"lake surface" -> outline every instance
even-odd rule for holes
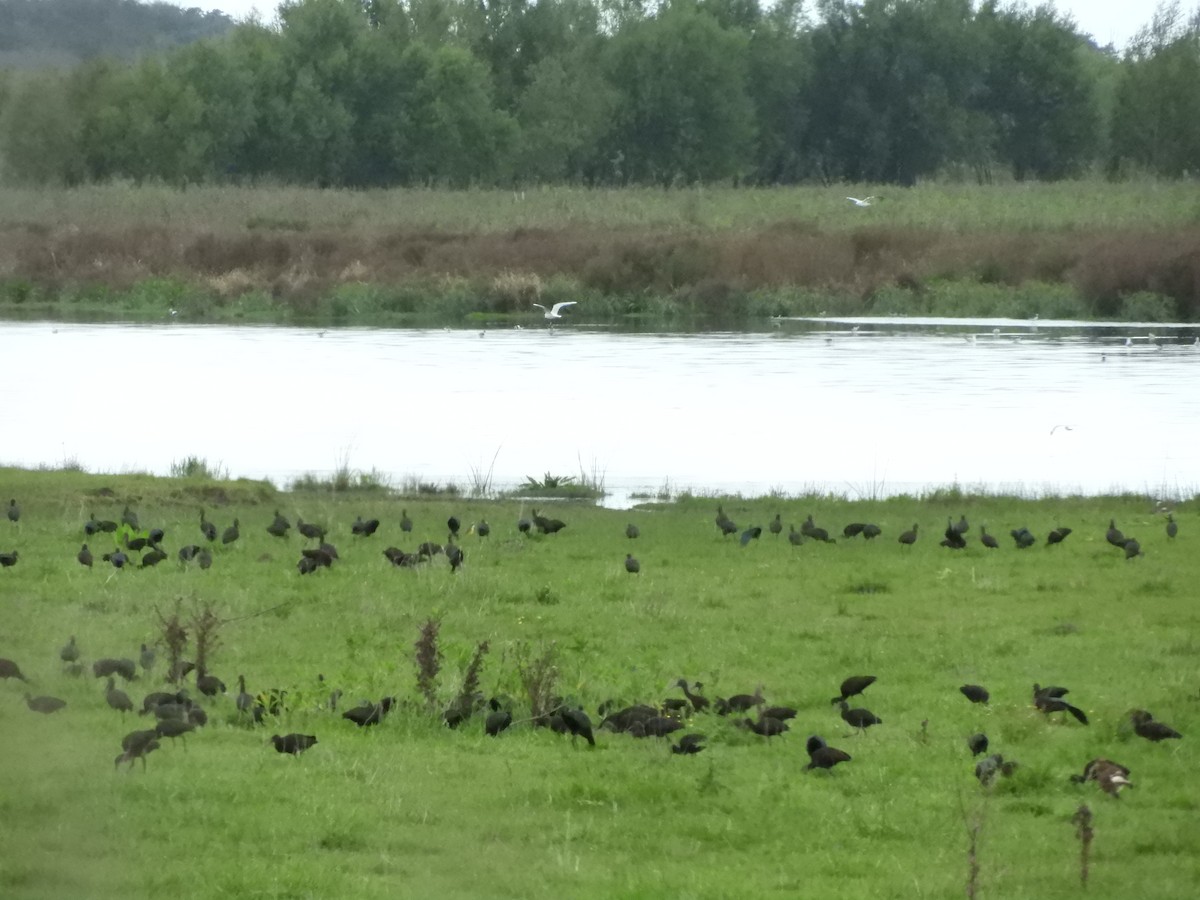
[[[0,463],[33,466],[75,461],[89,470],[169,472],[172,462],[196,455],[238,477],[268,478],[282,487],[304,472],[327,475],[341,466],[469,488],[473,470],[492,473],[495,487],[514,486],[527,476],[603,474],[611,505],[626,505],[633,492],[832,492],[858,498],[948,486],[1029,494],[1134,491],[1172,497],[1200,489],[1200,349],[1193,326],[949,320],[777,320],[766,333],[627,334],[585,327],[424,330],[37,323],[0,322]]]

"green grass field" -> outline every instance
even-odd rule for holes
[[[425,500],[275,491],[266,484],[0,469],[0,499],[21,502],[19,524],[0,518],[0,551],[19,550],[18,565],[0,570],[0,655],[16,661],[33,684],[0,681],[0,897],[11,898],[759,897],[896,898],[964,896],[968,883],[968,828],[978,825],[978,897],[1194,898],[1200,880],[1200,777],[1194,745],[1200,722],[1200,559],[1194,502],[1178,506],[1179,537],[1167,540],[1164,516],[1144,497],[1026,500],[948,496],[853,503],[828,499],[723,499],[737,524],[765,526],[778,511],[786,532],[741,545],[715,528],[716,500],[701,498],[624,512],[557,503],[551,513],[569,523],[559,535],[519,535],[520,501]],[[597,731],[596,747],[519,722],[496,739],[484,735],[481,715],[452,732],[422,705],[413,658],[418,629],[431,616],[441,621],[438,709],[453,700],[478,641],[489,640],[480,689],[516,698],[516,719],[528,717],[517,664],[554,649],[560,692],[595,714],[604,699],[659,703],[680,676],[702,682],[709,698],[763,689],[767,702],[799,708],[788,734],[764,740],[715,715],[695,715],[687,727],[709,737],[703,754],[673,757],[666,740]],[[178,600],[185,615],[208,603],[225,619],[210,666],[230,692],[203,703],[211,721],[179,746],[165,745],[131,771],[112,767],[123,735],[148,723],[105,706],[102,680],[65,674],[57,650],[75,634],[84,659],[137,655]],[[111,546],[96,537],[94,570],[75,562],[89,513],[116,520],[128,502],[146,526],[164,527],[170,559],[153,569],[116,571],[98,559]],[[492,523],[491,537],[464,536],[465,568],[453,575],[443,556],[416,571],[392,568],[382,548],[445,540],[447,516]],[[278,540],[265,533],[275,510],[327,525],[342,559],[308,578],[296,574],[301,537]],[[240,518],[241,540],[215,550],[212,569],[180,568],[175,551],[200,538],[199,507],[221,528]],[[286,688],[290,711],[255,728],[240,722],[233,702],[239,673],[251,691]],[[810,515],[835,534],[851,520],[878,522],[883,537],[790,546],[785,527]],[[394,694],[401,704],[379,727],[361,730],[323,707],[330,686],[344,690],[343,706]],[[1067,779],[1097,755],[1128,765],[1134,785],[1117,800]],[[986,791],[976,780],[964,738],[980,729],[1018,771]],[[884,720],[859,736],[828,701],[854,673],[879,677],[856,702]],[[1031,706],[1032,683],[1067,685],[1092,724],[1048,718]],[[804,770],[808,735],[819,734],[854,757],[831,772]],[[1185,736],[1153,745],[1130,732],[1128,711],[1145,707]],[[1080,885],[1080,848],[1071,819],[1082,802],[1095,814],[1086,892]],[[316,734],[320,742],[297,760],[275,752],[266,739],[292,731]],[[972,521],[971,546],[957,553],[937,546],[948,515]],[[1111,516],[1146,552],[1129,562],[1103,538]],[[24,690],[64,698],[66,709],[43,716],[24,707]],[[125,686],[134,701],[163,686],[163,648],[154,674]],[[991,706],[970,705],[957,688],[968,681],[988,686]],[[383,520],[375,537],[352,538],[349,525],[360,515]],[[1020,552],[1006,534],[1024,525],[1042,539]],[[985,551],[974,538],[981,523],[1002,538],[1001,550]],[[1061,546],[1044,547],[1044,534],[1062,524],[1075,530]],[[916,521],[922,537],[910,548],[896,538]],[[627,551],[641,559],[640,576],[623,571]],[[417,525],[410,536],[398,528],[404,507]],[[629,521],[642,529],[635,542],[623,536]]]
[[[522,228],[650,229],[682,232],[744,230],[804,222],[831,232],[868,226],[921,228],[955,232],[1012,232],[1115,229],[1167,229],[1200,224],[1200,187],[1184,182],[1087,180],[1073,182],[982,185],[929,184],[911,188],[882,185],[805,186],[788,188],[596,189],[563,187],[467,191],[404,189],[361,191],[287,187],[190,187],[185,190],[156,186],[102,185],[65,189],[0,187],[0,225],[109,230],[124,227],[207,229],[222,232],[252,229],[377,232],[382,229],[431,229],[476,233],[502,232]],[[879,195],[871,208],[856,208],[845,196]]]

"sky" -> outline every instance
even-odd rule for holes
[[[1055,0],[1054,4],[1059,11],[1070,14],[1081,31],[1090,34],[1101,47],[1111,42],[1121,50],[1137,30],[1150,21],[1159,0]],[[272,20],[278,3],[268,0],[167,0],[184,8],[218,9],[235,19],[243,18],[256,7],[265,21]],[[1185,10],[1195,9],[1193,2],[1185,1],[1181,4]]]

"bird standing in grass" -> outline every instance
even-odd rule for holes
[[[18,523],[21,515],[21,508],[15,499],[10,499],[10,503],[7,509],[7,516],[9,520],[14,523]]]
[[[874,725],[882,724],[883,720],[865,708],[851,708],[844,700],[839,703],[842,719],[853,727],[863,731]]]
[[[1164,723],[1155,721],[1151,713],[1144,710],[1135,710],[1130,713],[1130,718],[1133,724],[1135,733],[1141,737],[1156,743],[1168,739],[1181,739],[1182,735],[1177,731]]]
[[[672,745],[671,750],[672,754],[681,755],[692,755],[700,753],[705,749],[703,743],[706,739],[705,735],[698,733],[689,733],[680,738],[678,744]]]
[[[1088,781],[1096,781],[1102,790],[1115,798],[1119,798],[1119,793],[1122,788],[1135,786],[1128,779],[1131,771],[1126,767],[1105,758],[1095,758],[1087,763],[1082,774],[1075,774],[1071,776],[1071,781],[1075,783],[1084,783]]]
[[[217,537],[217,530],[215,524],[207,520],[203,508],[200,509],[200,528],[205,539],[213,543]]]
[[[279,511],[275,510],[273,522],[267,528],[268,533],[273,536],[279,538],[286,538],[291,526],[289,521],[281,515]]]
[[[982,685],[968,684],[960,686],[960,691],[970,702],[978,704],[988,704],[990,697],[989,692]]]
[[[987,533],[986,526],[981,526],[980,530],[981,532],[980,541],[987,549],[998,549],[999,545],[997,540],[994,536]]]
[[[92,568],[94,560],[93,555],[85,542],[76,556],[78,562],[85,567]]]
[[[806,750],[810,758],[810,762],[805,768],[809,770],[820,768],[829,770],[841,762],[851,761],[852,757],[847,753],[839,749],[828,746],[824,739],[816,735],[809,737],[806,743]]]
[[[1173,539],[1177,536],[1178,530],[1178,524],[1173,520],[1173,515],[1169,514],[1167,515],[1166,533],[1168,538]]]
[[[71,635],[67,644],[60,648],[60,659],[65,663],[71,663],[76,662],[79,658],[80,652],[76,642],[76,637]]]
[[[634,574],[638,574],[640,571],[640,562],[630,554],[627,554],[624,565],[627,573]]]
[[[403,509],[400,524],[402,532],[410,534],[413,529],[413,522],[409,517],[406,509]]]
[[[296,757],[317,743],[319,739],[314,735],[308,735],[296,733],[290,733],[283,736],[276,734],[269,739],[277,752],[290,754]]]
[[[28,680],[21,671],[17,663],[8,658],[0,658],[0,679],[15,678],[22,681],[27,682]]]
[[[238,540],[240,536],[239,520],[235,518],[233,524],[225,529],[222,535],[222,544],[227,545],[232,544]]]
[[[909,546],[912,546],[918,540],[918,524],[914,523],[912,529],[904,532],[899,536],[898,541],[902,544]]]
[[[28,708],[33,711],[45,714],[51,714],[60,710],[66,706],[66,702],[58,698],[49,696],[40,696],[34,697],[26,692],[25,697]]]
[[[0,553],[0,567],[6,568],[15,566],[18,561],[19,557],[18,551],[14,550],[12,552]]]
[[[967,746],[971,751],[973,756],[977,756],[988,751],[989,742],[985,733],[977,733],[968,737],[967,742]]]
[[[841,683],[839,696],[832,698],[831,704],[837,704],[843,702],[852,696],[859,695],[868,687],[877,680],[876,676],[871,675],[850,676]]]
[[[640,532],[637,526],[630,522],[626,527],[625,534],[628,539],[636,539],[640,536]]]
[[[106,702],[109,707],[122,713],[133,711],[133,705],[131,700],[125,692],[115,687],[115,683],[114,678],[110,676],[107,680],[106,690],[105,694]]]

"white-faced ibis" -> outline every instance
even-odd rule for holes
[[[582,709],[570,709],[564,708],[559,711],[563,724],[568,732],[573,735],[585,738],[590,746],[594,746],[595,742],[590,719]]]
[[[76,662],[79,658],[80,652],[76,642],[76,637],[71,635],[67,644],[60,648],[60,659],[65,663]]]
[[[222,544],[227,545],[232,544],[238,540],[240,536],[240,523],[238,518],[235,518],[233,524],[225,529],[222,534]]]
[[[706,739],[705,735],[698,733],[690,733],[682,736],[679,740],[678,744],[672,745],[671,750],[672,754],[681,755],[693,755],[702,752],[704,748],[703,743]]]
[[[1139,556],[1143,555],[1139,542],[1133,538],[1128,538],[1124,545],[1124,551],[1125,559],[1129,560]]]
[[[385,697],[378,703],[367,703],[346,711],[342,713],[342,718],[352,721],[359,727],[365,727],[379,724],[392,708],[395,702],[394,697]]]
[[[203,508],[200,509],[200,526],[203,536],[210,542],[214,542],[217,537],[217,530],[215,524],[207,520]]]
[[[121,523],[128,526],[132,530],[136,531],[140,530],[137,513],[132,510],[127,503],[121,515]]]
[[[823,542],[832,543],[827,530],[814,524],[813,517],[810,513],[802,525],[800,531],[806,536]]]
[[[853,538],[863,533],[866,526],[864,523],[850,523],[843,528],[843,536],[846,538]]]
[[[156,652],[153,647],[149,647],[144,643],[140,644],[139,661],[144,672],[147,672],[154,667],[156,659]]]
[[[760,710],[760,718],[771,718],[783,721],[792,719],[798,714],[795,708],[779,705],[766,707]]]
[[[281,515],[279,511],[275,509],[273,522],[266,529],[269,534],[278,538],[286,538],[291,526],[289,521]]]
[[[86,543],[83,543],[76,557],[80,564],[89,568],[92,568],[94,560],[93,556]]]
[[[985,733],[977,733],[967,737],[967,745],[974,757],[987,752],[989,742]]]
[[[211,553],[207,548],[203,548],[196,554],[195,559],[198,565],[201,570],[207,570],[212,567],[213,558]]]
[[[944,533],[944,537],[939,545],[952,549],[964,549],[966,546],[966,541],[964,536],[952,522],[948,516],[947,525]]]
[[[806,750],[811,761],[805,768],[809,770],[820,768],[830,770],[839,763],[851,761],[852,757],[847,753],[839,749],[831,747],[819,736],[813,735],[806,741]]]
[[[113,678],[109,677],[107,681],[105,695],[107,704],[109,707],[122,713],[128,712],[132,712],[133,708],[132,702],[128,695],[123,691],[115,687],[115,683]]]
[[[1027,549],[1035,544],[1037,540],[1035,536],[1025,527],[1011,530],[1010,533],[1016,545],[1017,549]]]
[[[463,564],[465,557],[464,551],[456,544],[452,541],[447,544],[445,549],[445,553],[449,561],[452,572],[457,572]]]
[[[277,752],[290,754],[297,756],[317,743],[319,739],[314,735],[307,735],[296,733],[292,733],[282,736],[276,734],[269,739]]]
[[[119,675],[126,681],[135,680],[137,676],[136,665],[133,660],[125,658],[102,658],[94,662],[92,667],[94,676],[98,678]]]
[[[909,546],[914,545],[918,538],[918,524],[914,523],[912,529],[904,532],[899,536],[898,541],[902,544]]]
[[[1018,767],[1018,762],[1010,760],[1006,761],[1001,754],[992,754],[977,763],[975,767],[975,775],[982,785],[986,787],[990,786],[999,774],[1009,778]]]
[[[990,697],[989,693],[983,686],[974,684],[965,684],[960,687],[960,691],[970,702],[980,704],[988,704]]]
[[[18,551],[14,550],[13,551],[0,553],[0,567],[10,567],[15,566],[18,561],[19,557]]]
[[[532,509],[532,515],[534,524],[542,534],[554,534],[566,527],[566,523],[558,519],[554,519],[541,516],[537,509]]]
[[[686,679],[680,678],[675,682],[676,686],[680,687],[686,698],[695,712],[703,712],[709,705],[709,700],[705,697],[697,693],[691,693]],[[697,683],[697,690],[701,690],[701,685]]]
[[[862,694],[863,691],[877,680],[876,676],[870,675],[850,676],[841,683],[839,696],[832,698],[831,704],[837,704],[846,700],[850,697]]]
[[[1178,526],[1170,513],[1167,517],[1166,532],[1168,538],[1173,539],[1177,536],[1178,530]]]
[[[1155,721],[1151,713],[1144,710],[1133,710],[1130,715],[1134,728],[1135,733],[1144,738],[1153,742],[1157,742],[1168,739],[1181,739],[1182,735],[1177,731],[1164,723]]]
[[[153,736],[148,739],[139,742],[116,757],[113,765],[117,767],[124,762],[128,762],[131,770],[135,760],[141,759],[144,770],[146,766],[146,756],[151,752],[160,748],[160,743],[157,738],[157,731],[135,732],[140,735],[146,733]]]
[[[166,718],[158,720],[155,729],[159,737],[170,737],[174,743],[175,738],[183,738],[186,747],[186,734],[194,731],[196,726],[188,721],[176,718]]]
[[[964,515],[960,515],[960,521],[954,524],[953,529],[960,535],[966,535],[969,531],[969,525],[968,521]]]
[[[723,702],[724,710],[723,715],[732,712],[745,712],[762,705],[764,701],[762,693],[764,686],[758,685],[754,694],[741,694],[733,695]]]
[[[738,527],[725,513],[722,506],[718,504],[717,515],[715,521],[723,536],[727,536],[738,532]]]
[[[489,713],[485,720],[485,733],[490,736],[496,736],[511,726],[513,719],[512,714],[509,710],[503,709],[495,709]]]
[[[1047,546],[1058,544],[1063,542],[1070,533],[1072,533],[1072,529],[1068,527],[1058,527],[1049,532],[1046,542]]]
[[[997,539],[986,531],[986,526],[981,526],[980,529],[981,533],[980,540],[983,545],[989,549],[999,549],[999,544]]]
[[[478,537],[485,538],[490,535],[490,526],[484,519],[474,525],[474,530]]]
[[[1060,696],[1051,696],[1043,693],[1035,696],[1034,701],[1035,707],[1047,715],[1056,712],[1067,712],[1083,725],[1088,725],[1088,718],[1084,712],[1071,704]]]
[[[1075,774],[1071,776],[1071,781],[1075,783],[1084,783],[1088,781],[1095,781],[1105,793],[1117,798],[1122,788],[1135,786],[1129,781],[1130,769],[1106,758],[1096,758],[1089,761],[1085,766],[1082,774]]]
[[[199,691],[206,696],[213,697],[217,695],[226,693],[226,684],[216,676],[206,673],[197,677],[196,682],[196,686]]]
[[[640,532],[637,526],[632,523],[628,523],[625,529],[625,534],[628,539],[636,539],[640,536]]]
[[[736,723],[741,727],[749,730],[758,735],[768,738],[780,735],[790,729],[785,721],[768,717],[761,717],[756,721],[746,718]]]
[[[865,708],[850,708],[847,702],[843,700],[839,704],[842,719],[853,727],[864,731],[873,725],[882,724],[883,720]]]
[[[352,534],[356,536],[360,536],[364,537],[373,535],[379,527],[380,520],[376,518],[364,520],[359,515],[351,527]]]
[[[640,562],[630,554],[627,554],[624,564],[627,573],[634,574],[638,574],[640,571]]]
[[[767,529],[777,538],[782,532],[782,528],[781,515],[777,512],[775,516],[770,522]]]
[[[303,519],[298,517],[297,528],[302,535],[306,538],[314,540],[324,541],[326,534],[326,529],[321,526],[314,523],[306,523]]]
[[[402,516],[400,522],[400,527],[403,533],[410,533],[413,529],[413,522],[409,517],[405,508],[402,512]]]
[[[40,696],[34,697],[26,692],[25,697],[28,708],[33,711],[45,714],[51,714],[67,706],[66,701],[50,696]]]
[[[795,529],[794,525],[789,525],[789,532],[788,537],[789,543],[795,546],[800,546],[804,541],[804,537],[803,533]]]
[[[866,540],[871,540],[877,537],[881,534],[881,528],[876,524],[868,523],[863,526],[862,534]]]
[[[15,499],[10,499],[10,503],[7,509],[7,516],[9,520],[14,523],[18,523],[21,515],[21,508]]]
[[[28,680],[22,673],[18,665],[10,659],[4,658],[0,658],[0,679],[16,678],[16,679],[27,682]]]
[[[1121,531],[1115,527],[1115,519],[1110,519],[1110,524],[1105,535],[1106,541],[1112,545],[1119,548],[1123,548],[1127,540]]]

